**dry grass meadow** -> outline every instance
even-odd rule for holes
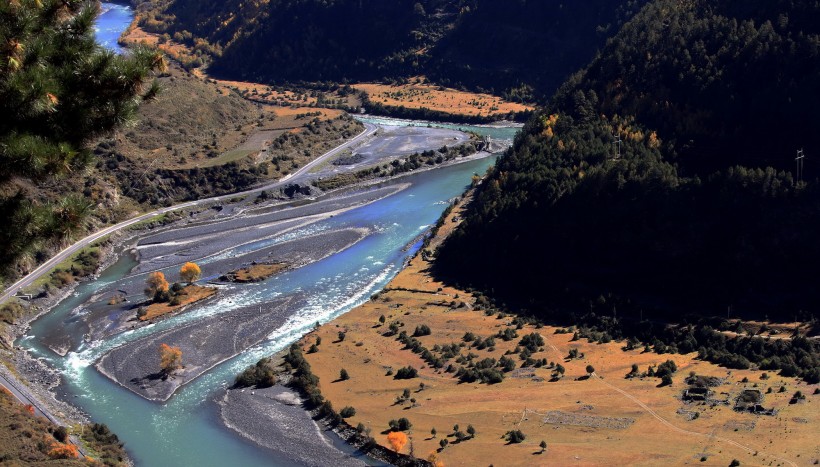
[[[416,109],[426,108],[435,111],[458,115],[477,116],[481,115],[488,116],[497,115],[501,117],[511,112],[531,111],[533,107],[517,103],[507,102],[499,97],[487,94],[465,92],[428,84],[422,84],[421,80],[416,79],[409,84],[401,85],[392,85],[372,83],[355,84],[351,87],[366,93],[371,101],[394,107],[402,106],[407,108]]]
[[[696,359],[696,354],[684,355],[622,350],[624,343],[597,344],[573,339],[560,328],[527,326],[516,330],[518,337],[508,342],[496,337],[493,349],[477,350],[466,342],[460,353],[497,358],[515,348],[522,336],[535,332],[545,338],[545,346],[532,356],[565,366],[565,376],[553,382],[550,368],[515,369],[499,384],[461,383],[451,373],[434,369],[395,338],[383,336],[392,322],[411,335],[419,324],[430,326],[431,334],[417,338],[426,349],[461,342],[466,331],[485,339],[511,326],[512,316],[487,316],[483,311],[471,309],[472,296],[432,280],[427,272],[429,263],[418,256],[375,298],[304,337],[300,343],[306,351],[320,337],[318,352],[305,354],[320,382],[321,391],[337,410],[351,405],[357,414],[346,420],[354,426],[363,423],[379,443],[388,446],[386,431],[390,420],[405,417],[411,421],[410,442],[402,451],[424,458],[437,451],[439,459],[447,466],[572,465],[729,465],[735,458],[742,465],[811,465],[820,457],[820,402],[813,386],[769,373],[765,380],[762,371],[732,371]],[[711,406],[683,403],[681,396],[689,372],[724,379],[723,385],[714,388],[717,398],[733,401],[744,388],[774,389],[764,396],[763,405],[779,410],[775,417],[735,412],[730,405]],[[679,366],[671,386],[659,387],[660,379],[652,377],[624,379],[634,362],[644,371],[671,358]],[[385,374],[409,365],[419,370],[416,378],[399,380]],[[502,438],[508,430],[521,430],[527,437],[521,444],[509,444]],[[472,424],[477,436],[458,443],[453,435],[457,423],[461,432]],[[790,397],[798,389],[808,396],[806,401],[790,405]],[[565,360],[572,347],[585,355],[583,359]],[[455,224],[456,208],[441,233],[445,236]],[[596,375],[586,379],[586,365],[593,365]],[[339,381],[340,369],[346,369],[351,379]],[[400,403],[396,400],[409,388],[410,398]],[[442,451],[438,442],[446,437],[450,444]],[[543,439],[549,445],[544,453],[538,445]],[[520,367],[518,355],[511,355]],[[339,341],[340,330],[347,334]]]

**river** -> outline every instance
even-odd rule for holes
[[[106,48],[121,53],[122,49],[118,44],[118,40],[120,36],[133,20],[133,10],[129,5],[103,2],[101,4],[101,13],[96,22],[95,27],[96,41]]]
[[[482,173],[494,162],[492,157],[407,176],[401,181],[410,187],[375,202],[350,210],[313,224],[310,231],[329,231],[348,228],[365,228],[372,233],[351,247],[307,266],[284,273],[205,309],[202,313],[188,312],[175,318],[175,325],[198,319],[208,313],[223,313],[237,307],[262,306],[273,298],[295,294],[308,297],[304,305],[289,316],[265,341],[214,367],[182,388],[165,403],[151,402],[116,384],[99,373],[92,364],[113,348],[161,329],[167,322],[120,334],[108,340],[80,344],[62,357],[45,346],[45,338],[59,328],[71,329],[77,314],[92,297],[112,288],[138,264],[130,254],[123,254],[95,280],[80,285],[74,293],[32,324],[31,331],[17,342],[34,356],[42,359],[61,373],[63,384],[56,390],[60,398],[81,408],[95,421],[107,424],[123,441],[130,455],[139,466],[170,466],[187,465],[210,466],[288,466],[305,464],[286,455],[262,448],[224,427],[215,401],[243,368],[288,346],[311,328],[318,321],[328,321],[360,304],[386,285],[418,247],[420,236],[434,224],[450,200],[463,192],[475,173]],[[132,13],[129,7],[103,3],[103,13],[98,24],[98,39],[107,46],[117,51],[116,39]],[[459,125],[440,125],[491,136],[495,139],[512,139],[518,128]],[[366,121],[383,125],[428,125],[424,123],[363,116]],[[330,435],[326,440],[348,454],[352,450]],[[82,342],[82,335],[77,331],[75,342]]]

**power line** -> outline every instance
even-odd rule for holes
[[[614,137],[616,138],[614,142],[617,146],[617,152],[613,159],[614,160],[619,160],[621,157],[621,153],[622,139],[620,133],[619,133]]]
[[[799,185],[802,183],[804,174],[804,162],[805,156],[804,151],[805,150],[801,149],[797,151],[797,157],[795,158],[796,162],[797,178],[797,184]]]

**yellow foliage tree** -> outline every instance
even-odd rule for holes
[[[164,274],[158,271],[150,274],[146,280],[146,286],[145,293],[150,299],[154,299],[158,292],[163,293],[168,292],[169,288],[169,284],[166,279]]]
[[[405,433],[401,432],[392,432],[387,435],[388,441],[396,453],[400,452],[403,447],[407,444],[407,437]]]
[[[159,349],[160,357],[160,366],[163,373],[169,374],[182,367],[182,353],[180,347],[172,347],[164,343],[161,344]]]
[[[47,455],[53,459],[74,459],[79,457],[79,452],[77,447],[72,444],[66,444],[54,442],[50,445],[50,449]]]
[[[180,268],[180,276],[183,281],[189,283],[193,283],[201,277],[201,271],[200,267],[196,264],[192,262],[187,262]]]
[[[436,451],[434,451],[429,454],[427,461],[435,467],[445,467],[445,463],[440,459]]]

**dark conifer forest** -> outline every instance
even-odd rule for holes
[[[820,149],[817,133],[820,69],[819,5],[810,1],[751,2],[656,0],[645,7],[610,40],[591,63],[563,84],[547,109],[530,121],[513,146],[483,182],[460,229],[443,245],[436,263],[440,274],[461,285],[475,287],[497,300],[550,320],[587,325],[592,332],[660,339],[673,350],[700,350],[703,356],[739,368],[755,363],[820,381],[816,342],[805,340],[765,342],[760,338],[727,339],[711,329],[730,327],[729,321],[708,317],[755,318],[789,323],[797,319],[816,322],[820,296],[815,285],[820,248],[814,240],[820,232],[820,193],[814,166],[796,180],[796,151],[815,156]],[[672,331],[661,324],[670,322],[693,325]]]

